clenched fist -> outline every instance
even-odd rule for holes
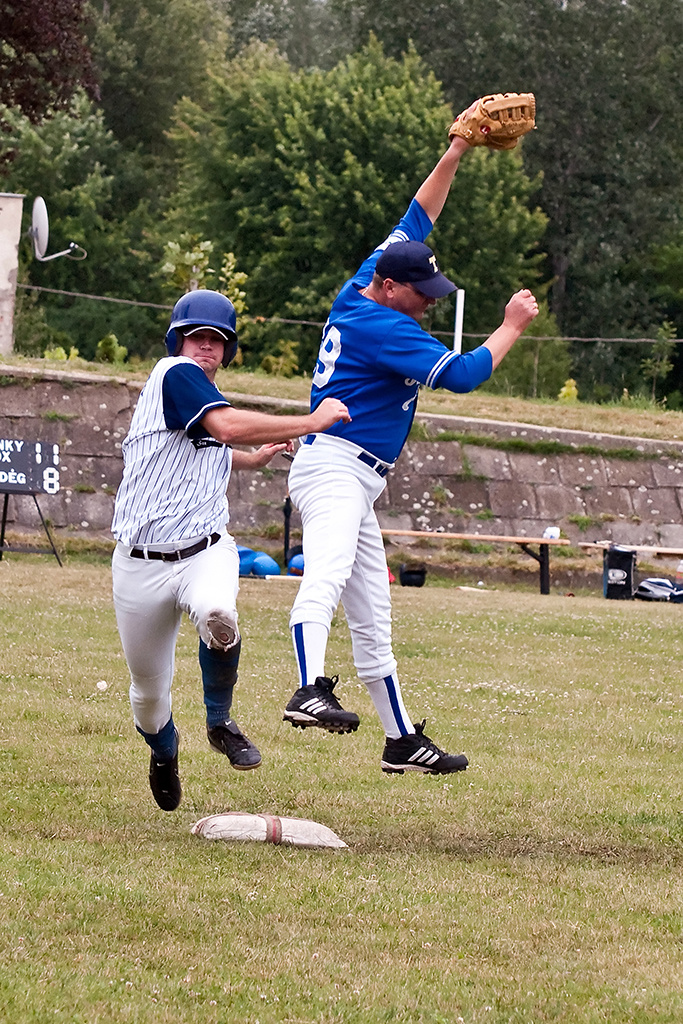
[[[337,398],[329,397],[324,399],[316,409],[310,415],[315,425],[311,427],[311,432],[320,432],[325,430],[340,420],[344,422],[350,422],[351,418],[347,406]]]
[[[538,315],[539,309],[536,298],[529,289],[521,289],[512,296],[505,308],[505,315],[504,320],[505,324],[516,329],[521,334]]]

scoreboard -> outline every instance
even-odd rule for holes
[[[45,442],[28,441],[10,438],[0,438],[0,493],[55,494],[59,491],[60,478],[59,467],[59,445]]]

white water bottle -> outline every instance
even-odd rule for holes
[[[683,558],[678,564],[675,575],[675,583],[677,588],[683,587]]]

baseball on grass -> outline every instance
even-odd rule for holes
[[[99,680],[96,685],[98,690],[103,691],[107,690],[108,686],[107,682],[103,680]]]

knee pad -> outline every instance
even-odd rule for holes
[[[209,648],[226,652],[235,647],[240,642],[240,635],[238,630],[236,614],[219,610],[215,610],[208,614],[205,628],[206,636],[201,637]]]

